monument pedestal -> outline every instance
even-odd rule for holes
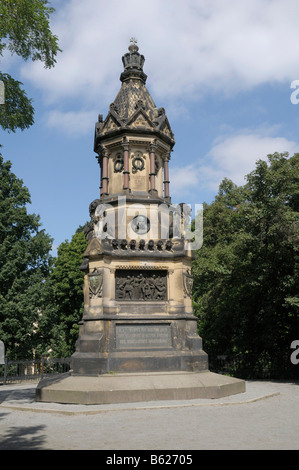
[[[213,373],[209,371],[197,372],[187,372],[130,373],[104,374],[96,377],[71,375],[56,379],[46,378],[39,382],[36,391],[36,400],[40,402],[52,402],[68,404],[82,404],[87,405],[121,403],[127,403],[169,400],[186,400],[202,398],[214,399],[245,392],[245,382],[242,380]]]

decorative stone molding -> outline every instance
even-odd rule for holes
[[[187,271],[183,273],[183,282],[184,292],[185,292],[187,296],[192,297],[193,281],[193,277],[188,269]]]
[[[119,173],[123,172],[124,166],[124,159],[121,155],[117,155],[114,162],[114,173]]]
[[[132,160],[132,173],[135,173],[139,171],[142,171],[145,167],[144,157],[139,155],[135,156],[134,156]]]

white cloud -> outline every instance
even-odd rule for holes
[[[207,156],[207,161],[210,161],[209,171],[215,167],[215,173],[214,178],[210,174],[209,184],[216,189],[219,184],[219,175],[221,174],[222,178],[227,177],[232,180],[235,184],[241,185],[245,183],[245,175],[254,170],[255,164],[259,159],[266,160],[268,154],[276,152],[283,152],[287,151],[292,154],[298,151],[298,144],[283,137],[276,137],[259,134],[258,132],[252,133],[242,132],[237,135],[225,138],[220,142],[213,146]]]
[[[173,167],[171,170],[171,184],[174,189],[175,187],[175,193],[178,194],[183,190],[189,189],[198,185],[198,178],[199,180],[198,170],[193,163],[184,167]]]
[[[171,186],[173,196],[182,198],[193,197],[203,189],[208,190],[216,194],[220,183],[225,177],[231,179],[236,185],[243,185],[246,183],[245,176],[255,169],[255,165],[258,160],[267,160],[267,155],[276,152],[289,152],[291,156],[292,154],[299,151],[299,144],[293,141],[290,141],[283,137],[276,137],[271,135],[273,129],[269,129],[267,136],[264,129],[262,134],[256,130],[251,131],[247,130],[241,131],[234,135],[219,137],[205,157],[183,168],[173,167],[171,175]]]
[[[100,0],[70,0],[62,2],[53,2],[57,9],[52,28],[59,38],[63,53],[59,55],[54,69],[45,70],[40,63],[25,63],[21,73],[44,91],[49,101],[56,102],[67,96],[89,104],[96,101],[101,109],[112,101],[120,86],[118,78],[122,70],[121,55],[125,53],[131,36],[135,35],[146,60],[144,70],[150,76],[148,81],[156,99],[163,98],[163,103],[169,98],[175,99],[184,97],[194,99],[206,90],[234,93],[268,82],[292,81],[298,77],[299,38],[298,27],[299,5],[298,0],[208,0],[143,0],[111,0],[107,2]]]
[[[91,129],[94,127],[97,115],[95,110],[92,111],[66,112],[55,110],[51,110],[48,114],[46,118],[46,122],[49,127],[60,131],[72,136],[85,134],[90,133]]]

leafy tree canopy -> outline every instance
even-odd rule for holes
[[[56,62],[56,55],[61,50],[58,45],[58,38],[50,31],[50,15],[55,11],[53,7],[48,6],[47,0],[0,0],[0,19],[1,23],[0,34],[0,55],[1,57],[6,49],[12,54],[16,54],[26,60],[30,59],[34,61],[38,60],[44,63],[45,68],[50,68],[54,66]],[[14,132],[18,127],[22,130],[31,126],[34,121],[34,111],[31,99],[28,98],[25,92],[21,87],[22,83],[14,79],[9,75],[4,73],[0,73],[0,80],[2,80],[5,86],[5,104],[0,105],[0,125],[5,130]]]
[[[80,270],[83,254],[86,248],[87,244],[83,231],[83,227],[80,226],[70,241],[66,240],[58,248],[57,256],[54,261],[51,273],[46,282],[44,288],[45,296],[43,310],[39,323],[39,332],[42,339],[41,343],[44,349],[41,353],[47,352],[56,357],[69,357],[75,350],[75,343],[78,338],[79,330],[78,324],[82,317],[84,304],[83,299],[83,284],[84,274]]]
[[[9,359],[23,359],[47,353],[57,357],[68,357],[74,352],[79,328],[78,324],[83,314],[83,273],[79,270],[87,244],[82,227],[79,227],[69,243],[68,239],[58,247],[57,257],[53,258],[51,254],[53,240],[42,230],[39,216],[28,213],[27,208],[31,201],[29,192],[21,180],[11,171],[11,163],[4,161],[0,154],[0,339],[4,342]]]
[[[3,130],[10,132],[14,132],[18,129],[24,130],[34,124],[34,109],[32,104],[32,100],[27,97],[26,92],[21,88],[22,83],[13,79],[9,74],[0,73],[0,80],[4,83],[5,97],[5,103],[0,105],[0,124]]]
[[[1,24],[0,43],[0,52],[2,56],[4,50],[8,49],[11,53],[15,53],[25,60],[29,59],[42,61],[47,68],[53,67],[56,61],[55,56],[60,50],[58,46],[58,38],[52,34],[49,26],[50,14],[54,12],[54,8],[48,6],[48,1],[44,0],[1,0],[0,7]]]
[[[298,318],[299,308],[298,240],[299,190],[299,153],[289,158],[287,153],[268,155],[268,162],[261,160],[257,162],[255,170],[248,175],[246,185],[238,187],[227,179],[222,182],[215,200],[204,208],[204,230],[203,247],[196,254],[196,259],[193,264],[193,272],[195,279],[193,296],[195,311],[199,318],[199,331],[204,340],[205,349],[211,354],[255,354],[265,358],[289,354],[290,343],[298,336],[299,326]]]
[[[52,260],[50,254],[52,239],[41,228],[39,216],[27,212],[26,206],[31,202],[29,191],[23,184],[22,180],[18,179],[11,171],[11,162],[5,162],[0,154],[0,337],[5,344],[7,353],[11,359],[19,357],[31,357],[39,342],[38,338],[35,334],[39,315],[42,307],[40,294],[50,270]]]

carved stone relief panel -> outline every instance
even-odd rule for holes
[[[125,270],[116,270],[115,279],[116,292],[115,295],[116,300],[127,300],[150,301],[163,301],[167,300],[167,271],[161,270]]]

